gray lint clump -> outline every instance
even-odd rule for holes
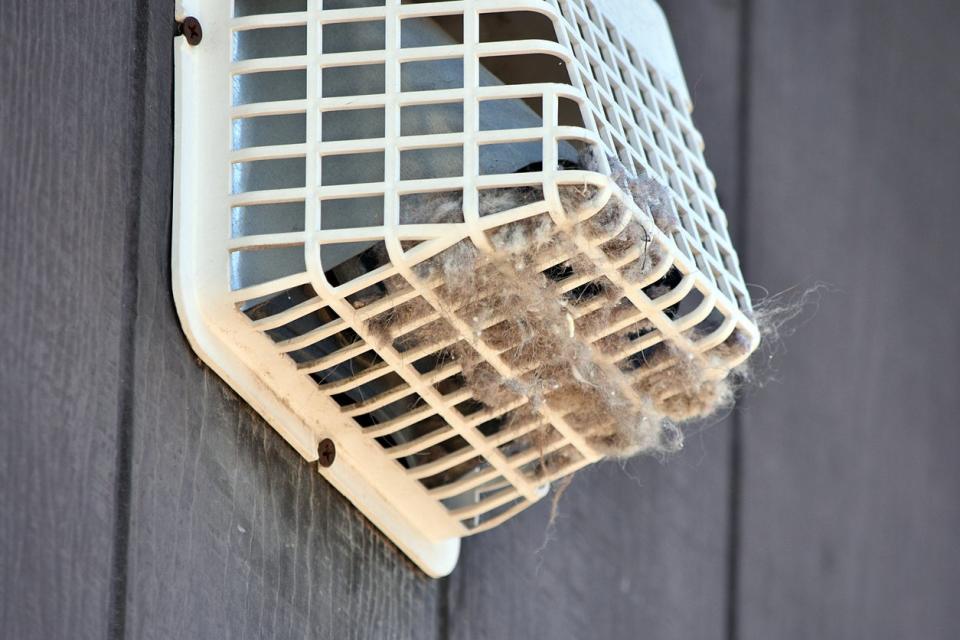
[[[637,310],[578,247],[577,239],[596,241],[607,259],[618,262],[633,252],[638,256],[619,269],[625,281],[641,285],[652,299],[674,288],[680,276],[672,267],[662,279],[646,283],[665,257],[647,227],[614,197],[602,210],[562,233],[547,213],[506,225],[487,234],[495,252],[480,252],[468,238],[416,266],[413,273],[425,283],[443,283],[433,289],[443,312],[454,315],[470,327],[472,334],[465,340],[446,320],[440,319],[408,332],[405,328],[434,309],[420,297],[373,318],[368,325],[374,336],[404,351],[423,345],[450,342],[443,357],[460,363],[464,383],[477,401],[492,409],[525,399],[523,408],[510,412],[507,423],[531,419],[544,407],[559,415],[603,455],[617,458],[676,449],[683,443],[679,423],[709,416],[732,401],[734,385],[723,364],[732,356],[746,354],[751,344],[737,331],[726,342],[704,354],[686,352],[666,341],[613,365],[603,356],[620,351],[655,329],[647,319],[594,341],[594,336]],[[668,236],[680,226],[666,188],[650,176],[633,176],[612,159],[614,179]],[[404,223],[432,223],[462,220],[460,195],[424,195],[404,211]],[[482,216],[544,199],[538,188],[508,188],[481,192],[479,205]],[[568,215],[574,220],[598,192],[594,187],[561,187],[561,200]],[[525,435],[511,445],[514,451],[543,446],[558,435],[547,425]],[[473,348],[481,344],[496,352],[515,375],[506,378]],[[541,461],[536,473],[546,474],[570,462],[562,453]],[[579,278],[585,283],[564,293],[559,289],[568,278]]]

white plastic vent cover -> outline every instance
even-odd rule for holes
[[[690,101],[666,22],[653,0],[616,3],[629,8],[605,17],[600,0],[189,0],[177,12],[199,18],[204,36],[198,47],[176,41],[176,135],[173,248],[174,295],[185,331],[195,351],[261,414],[306,460],[317,460],[320,440],[336,442],[336,461],[320,471],[429,575],[446,575],[456,563],[460,538],[496,526],[542,498],[551,482],[603,457],[562,415],[545,404],[523,407],[524,399],[487,407],[458,382],[459,364],[445,356],[451,344],[462,340],[506,380],[525,374],[438,296],[443,279],[416,267],[465,239],[484,252],[495,251],[489,233],[534,216],[545,217],[595,268],[583,278],[570,255],[546,256],[538,268],[553,271],[559,297],[603,279],[622,289],[627,319],[584,339],[587,345],[642,319],[651,327],[625,349],[601,356],[644,375],[641,355],[662,342],[679,342],[699,352],[714,349],[737,331],[754,349],[758,341],[747,293],[702,153],[702,139],[690,121]],[[592,188],[594,211],[617,198],[649,232],[660,261],[640,282],[630,282],[623,272],[648,249],[639,245],[610,258],[597,247],[610,238],[587,239],[570,231],[580,222],[560,204],[563,187]],[[665,232],[610,177],[616,157],[634,175],[646,173],[667,186],[680,225]],[[440,192],[462,202],[454,220],[409,224],[404,212]],[[375,336],[369,321],[413,301],[425,309],[383,339]],[[526,202],[504,211],[487,211],[478,203],[492,189],[525,189]],[[404,347],[403,335],[434,322],[444,326],[437,339]],[[569,300],[573,318],[597,309],[597,299]],[[552,436],[534,445],[520,436],[547,425]],[[693,342],[688,330],[709,318],[715,329]],[[731,368],[748,355],[743,350],[723,361]],[[588,152],[597,170],[582,169]],[[507,422],[522,407],[526,420]]]

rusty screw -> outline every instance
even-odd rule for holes
[[[185,37],[189,45],[194,46],[198,45],[201,41],[203,36],[202,28],[198,19],[192,16],[187,16],[183,21],[178,23],[178,34]]]
[[[336,448],[335,443],[330,439],[328,438],[321,441],[318,446],[318,464],[322,467],[326,468],[332,466],[336,457]]]

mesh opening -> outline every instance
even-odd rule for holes
[[[478,516],[471,519],[461,520],[462,524],[469,530],[479,529],[491,522],[499,520],[504,516],[507,516],[521,508],[526,506],[530,503],[520,497],[505,504],[496,507]]]
[[[463,132],[463,105],[459,103],[438,103],[433,104],[405,106],[401,108],[401,136],[430,135]],[[485,121],[481,106],[481,128]]]
[[[420,479],[421,484],[428,489],[435,489],[449,485],[473,475],[477,475],[492,468],[488,461],[481,457],[477,456],[467,460],[450,468],[433,475]]]
[[[321,140],[325,142],[382,138],[384,134],[385,109],[381,108],[339,110],[323,112],[321,119]]]
[[[389,264],[388,253],[384,241],[379,241],[374,243],[360,243],[334,244],[321,247],[321,254],[325,251],[344,251],[349,249],[349,258],[345,259],[334,267],[324,273],[329,283],[334,286],[340,286],[373,274]],[[347,298],[355,308],[365,306],[384,296],[389,291],[388,284],[384,279],[378,278],[367,287],[348,295]]]
[[[321,0],[322,8],[326,10],[373,7],[384,6],[386,0]]]
[[[264,300],[245,307],[243,311],[247,317],[254,321],[265,320],[290,311],[307,302],[320,300],[315,291],[310,285],[302,285],[281,292]]]
[[[233,102],[235,106],[271,101],[297,100],[306,98],[307,90],[305,70],[283,70],[257,73],[242,74],[235,77],[233,83]]]
[[[373,94],[383,94],[385,86],[384,64],[355,64],[348,66],[323,68],[321,75],[322,81],[321,94],[323,98],[354,96]]]
[[[516,40],[543,40],[557,42],[558,40],[555,28],[550,18],[540,13],[525,11],[504,11],[500,12],[481,13],[479,17],[479,42],[502,42]]]
[[[540,458],[521,467],[521,472],[530,480],[534,482],[542,482],[545,478],[562,473],[564,470],[584,459],[574,447],[568,446],[559,450],[546,453]]]
[[[489,131],[541,127],[542,119],[538,114],[542,113],[542,99],[536,98],[529,98],[524,101],[532,110],[528,117],[507,120],[499,116],[509,110],[518,110],[517,106],[518,100],[514,98],[496,100],[484,100],[479,103],[480,123],[480,131]]]
[[[440,502],[451,512],[456,512],[472,505],[479,505],[485,502],[490,503],[515,495],[515,490],[508,484],[504,485],[504,482],[494,482],[489,485],[485,485],[479,488],[470,490],[453,497],[444,499]],[[496,506],[491,505],[491,510],[496,509]]]
[[[443,442],[416,453],[404,459],[405,466],[412,468],[438,462],[459,452],[471,450],[465,438],[456,435],[451,438]]]
[[[375,50],[382,50],[385,45],[385,24],[383,20],[369,21],[343,22],[322,25],[322,53],[328,54]]]
[[[526,142],[518,142],[502,144],[489,144],[480,146],[479,152],[481,175],[504,174],[516,172],[534,162],[542,164],[542,142],[538,140]]]
[[[446,223],[452,223],[463,222],[462,208],[463,204],[463,192],[460,190],[425,193],[406,194],[399,197],[399,216],[401,224],[420,224],[441,222]],[[462,153],[459,149],[455,151],[461,154],[455,163],[462,168]],[[411,158],[415,161],[419,158]]]
[[[464,81],[462,59],[458,58],[406,62],[401,64],[401,91],[408,92],[462,88]]]
[[[445,20],[446,17],[428,18],[404,18],[401,23],[401,36],[400,40],[402,48],[436,46],[446,46],[452,44],[463,44],[462,22],[459,31],[453,24],[454,20]],[[448,28],[441,30],[435,28],[442,23]]]
[[[277,280],[287,276],[304,272],[306,268],[303,245],[269,248],[257,250],[234,252],[231,256],[231,290],[237,290]]]
[[[384,199],[382,195],[370,196],[324,199],[318,203],[318,214],[321,229],[342,229],[383,225],[383,217]]]
[[[483,58],[483,65],[505,85],[517,85],[543,83],[571,84],[570,78],[562,60],[549,54],[521,54]],[[494,86],[493,81],[481,77],[481,86]]]
[[[298,365],[308,366],[344,349],[349,349],[362,343],[361,339],[352,329],[346,329],[331,336],[312,341],[301,348],[287,351],[287,356],[294,360]],[[334,313],[326,308],[314,314],[301,320],[298,325],[284,327],[283,335],[288,339],[301,337],[307,335],[310,330],[328,326],[337,319]],[[277,335],[279,330],[274,330],[273,334]],[[308,329],[309,325],[316,325]]]
[[[302,187],[306,185],[305,164],[305,158],[284,158],[280,159],[263,160],[234,163],[233,168],[233,194],[251,191]]]
[[[322,307],[315,311],[309,312],[278,327],[266,330],[265,333],[276,342],[283,342],[292,338],[303,336],[310,332],[334,322],[340,318],[328,307]],[[295,299],[286,292],[248,311],[248,315],[253,316],[252,312],[261,310],[267,305],[275,305],[278,301],[291,302]],[[297,303],[317,299],[313,297],[298,297]],[[292,303],[286,308],[292,308]],[[278,308],[278,311],[283,311],[283,308]]]
[[[307,51],[307,31],[305,26],[293,26],[276,28],[245,30],[234,33],[234,60],[241,60],[272,57],[305,55]]]
[[[250,205],[242,207],[233,207],[231,214],[231,237],[236,238],[250,235],[254,235],[303,231],[305,227],[305,206],[303,201],[260,205]]]
[[[292,114],[269,115],[239,119],[234,122],[233,148],[238,149],[261,146],[291,144],[302,143],[306,137],[306,115],[302,113]]]
[[[384,180],[384,151],[379,151],[365,153],[348,153],[337,155],[325,155],[321,161],[321,184],[325,186],[380,182]]]
[[[400,180],[417,180],[460,176],[463,172],[463,148],[459,146],[449,147],[418,149],[400,152]]]
[[[361,373],[372,369],[383,360],[379,355],[368,349],[357,356],[346,359],[340,363],[313,371],[309,375],[319,385],[323,385],[352,378]],[[351,352],[364,349],[366,345],[361,342],[357,342],[352,345],[342,346],[332,353],[343,352]],[[321,362],[321,358],[301,363],[301,369],[312,369],[318,366],[317,362]]]
[[[260,14],[265,14],[289,12],[305,11],[307,7],[307,0],[234,0],[234,16],[239,17]],[[341,0],[341,2],[350,4],[352,6],[359,0]],[[329,2],[332,0],[325,0]]]

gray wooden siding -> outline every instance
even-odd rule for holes
[[[960,163],[960,3],[934,1],[886,2],[756,2],[751,19],[749,133],[744,254],[748,277],[776,290],[801,282],[825,281],[834,289],[824,297],[818,314],[787,341],[776,383],[752,395],[744,405],[738,613],[740,638],[959,638],[960,542],[960,345],[960,205],[956,196]]]
[[[10,638],[106,637],[116,616],[115,565],[120,524],[117,499],[127,481],[117,474],[118,460],[127,455],[120,430],[133,430],[129,412],[131,372],[128,360],[134,314],[131,299],[137,271],[128,248],[138,211],[137,194],[142,136],[135,126],[141,110],[134,44],[138,29],[136,12],[103,0],[82,3],[4,2],[0,10],[0,213],[0,347],[3,371],[0,380],[0,635]]]
[[[171,0],[137,3],[11,1],[0,6],[0,323],[4,369],[0,385],[0,636],[14,638],[728,638],[960,638],[960,616],[952,605],[960,588],[960,479],[958,280],[960,221],[954,186],[960,165],[959,6],[938,1],[755,2],[728,0],[665,0],[720,191],[750,280],[775,290],[822,281],[832,284],[816,313],[784,345],[773,381],[750,394],[735,413],[692,432],[681,455],[602,466],[578,473],[547,541],[548,505],[540,505],[505,526],[466,542],[457,572],[444,582],[426,579],[192,355],[175,318],[169,284],[171,168]]]

